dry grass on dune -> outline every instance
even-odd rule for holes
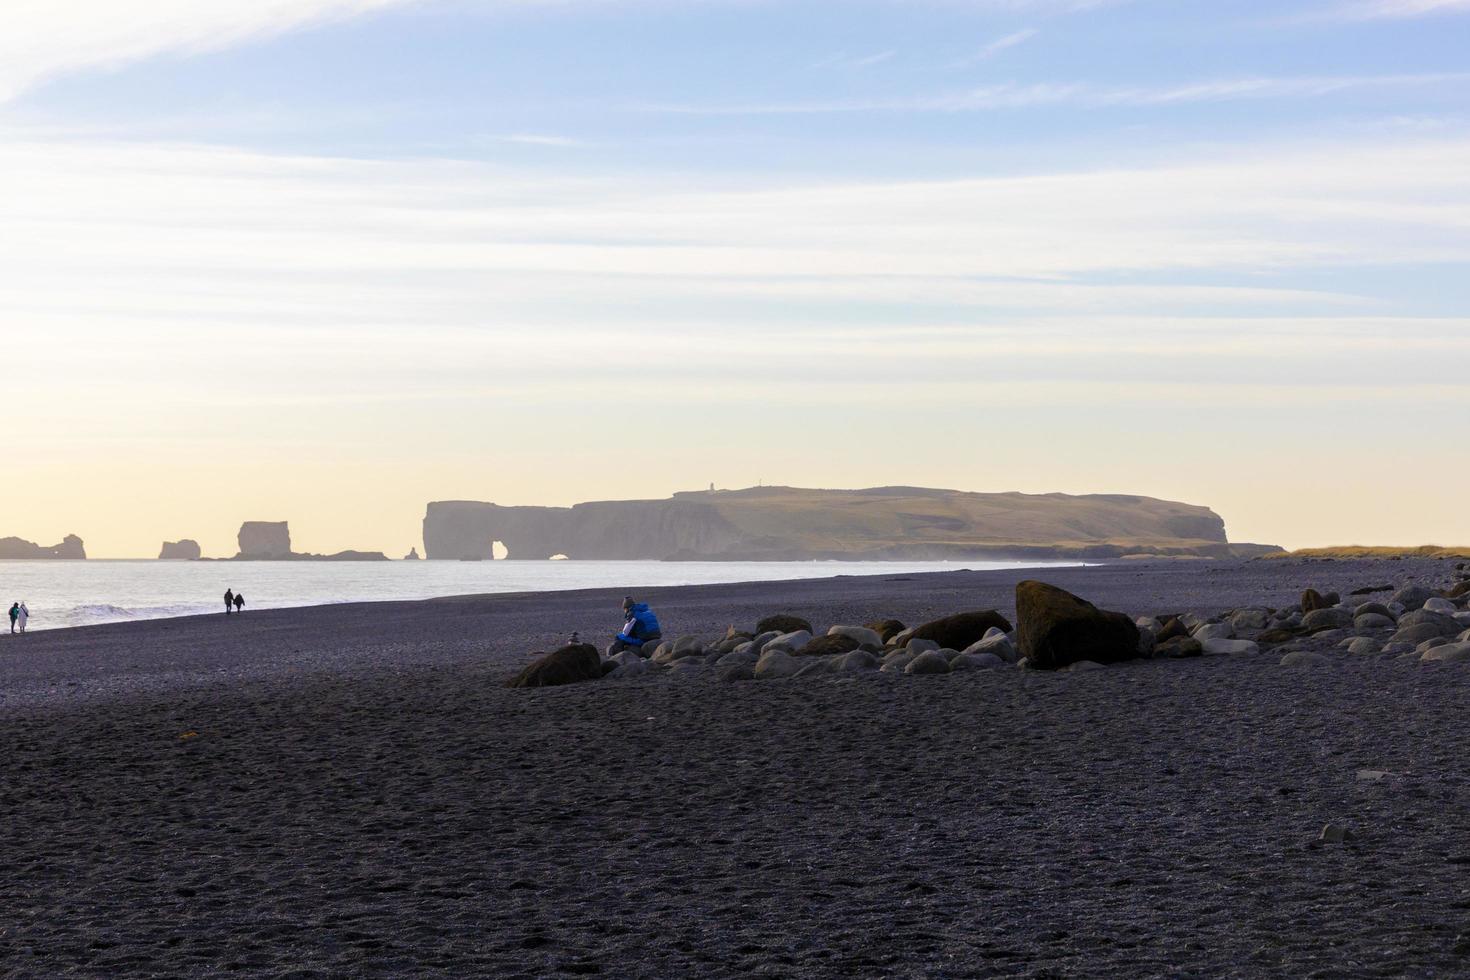
[[[1300,549],[1268,557],[1295,558],[1326,558],[1343,559],[1366,558],[1470,558],[1470,547],[1444,547],[1433,545],[1426,545],[1415,547],[1367,546],[1343,546]]]

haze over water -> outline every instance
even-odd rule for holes
[[[6,609],[14,601],[25,601],[31,612],[30,630],[223,612],[222,597],[226,587],[244,593],[247,603],[244,615],[264,609],[346,602],[426,599],[440,596],[607,588],[610,627],[618,626],[620,600],[626,591],[643,587],[820,578],[838,575],[886,575],[897,577],[919,572],[1034,567],[1037,563],[986,562],[704,562],[674,563],[653,561],[457,562],[182,562],[90,561],[0,561],[0,594]],[[394,629],[391,620],[383,621],[385,632]]]

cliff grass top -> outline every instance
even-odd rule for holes
[[[1393,558],[1470,559],[1470,547],[1445,547],[1434,545],[1426,545],[1413,547],[1375,546],[1351,546],[1341,546],[1301,549],[1268,556],[1272,558],[1325,558],[1342,559],[1365,558]]]

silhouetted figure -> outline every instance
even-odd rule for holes
[[[232,591],[228,587],[224,595],[224,602],[226,614],[227,616],[231,613],[235,597]]]
[[[23,601],[18,604],[18,614],[17,616],[20,634],[24,634],[26,632],[29,615],[27,604]]]
[[[635,603],[631,597],[626,597],[623,602],[623,611],[626,621],[622,631],[618,634],[608,650],[608,655],[611,656],[629,649],[645,652],[645,647],[651,643],[654,647],[662,637],[659,621],[647,604]]]
[[[238,613],[242,612],[245,601],[242,593],[236,593],[233,600],[236,612]]]
[[[19,603],[17,602],[11,606],[9,610],[10,630],[12,634],[17,633],[17,622],[19,615]]]

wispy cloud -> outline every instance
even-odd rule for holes
[[[1337,18],[1355,20],[1398,19],[1412,18],[1444,13],[1470,12],[1470,0],[1366,0],[1366,2],[1356,2],[1332,9],[1329,14]]]
[[[861,69],[874,66],[891,60],[896,57],[897,52],[893,50],[885,50],[862,55],[851,55],[841,52],[822,59],[811,67],[818,69]]]
[[[985,45],[974,54],[955,63],[954,67],[966,67],[987,60],[1008,49],[1021,45],[1034,38],[1040,33],[1036,28],[1026,28],[1001,37]]]
[[[1061,105],[1092,107],[1140,107],[1209,102],[1319,98],[1346,91],[1444,85],[1462,85],[1470,81],[1470,71],[1414,74],[1358,76],[1262,77],[1217,80],[1169,86],[1104,86],[1088,83],[1006,83],[935,95],[877,99],[722,105],[664,104],[641,107],[647,110],[686,114],[721,115],[784,115],[886,111],[915,112],[963,112]]]
[[[548,134],[516,133],[493,138],[498,142],[515,144],[561,148],[582,148],[591,145],[585,141],[573,138]]]
[[[23,0],[6,4],[0,14],[0,102],[7,101],[29,87],[54,76],[83,69],[111,67],[164,53],[188,54],[217,49],[329,21],[344,19],[421,0],[170,0]]]

